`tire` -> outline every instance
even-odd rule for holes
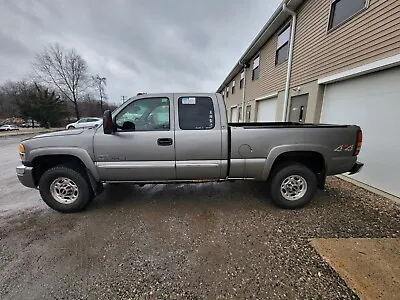
[[[71,129],[75,129],[75,127],[74,126],[70,126],[66,129],[70,130]]]
[[[67,213],[77,212],[83,210],[93,197],[93,193],[90,184],[84,175],[80,172],[65,166],[57,166],[46,171],[41,177],[39,183],[39,189],[41,197],[48,206],[60,212]],[[60,197],[57,199],[57,194]]]
[[[287,209],[292,209],[301,208],[308,204],[313,198],[317,190],[317,179],[315,174],[307,167],[301,164],[286,164],[277,168],[277,169],[273,174],[270,183],[270,195],[273,202],[279,207]]]

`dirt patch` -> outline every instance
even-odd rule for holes
[[[355,290],[361,299],[398,299],[400,292],[400,238],[369,239],[357,238],[351,238],[347,239],[313,239],[312,244],[321,255],[341,276],[346,281],[349,286]]]

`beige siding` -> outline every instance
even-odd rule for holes
[[[227,108],[232,107],[230,106],[241,104],[243,99],[243,90],[240,90],[239,85],[240,87],[240,73],[236,75],[234,79],[235,81],[235,92],[236,93],[232,94],[232,85],[233,79],[229,84],[229,95],[227,99],[226,97],[226,104]],[[225,88],[225,93],[226,91],[226,86]]]
[[[298,22],[294,47],[293,67],[291,85],[294,86],[315,80],[320,77],[339,72],[400,53],[400,0],[370,0],[369,8],[364,11],[339,27],[328,32],[327,27],[331,0],[308,0],[301,8],[298,13]]]
[[[264,95],[267,95],[284,89],[286,75],[287,65],[287,61],[275,67],[275,58],[277,39],[277,34],[275,34],[262,48],[260,52],[260,75],[258,80],[252,81],[252,75],[253,61],[250,62],[250,66],[246,73],[246,78],[247,82],[245,95],[246,101],[255,99]]]

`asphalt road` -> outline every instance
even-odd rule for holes
[[[266,198],[264,185],[244,182],[190,185],[150,185],[142,187],[131,185],[109,186],[84,212],[73,214],[61,214],[48,208],[42,203],[38,191],[23,188],[16,178],[14,168],[18,164],[17,145],[20,138],[0,139],[0,212],[0,299],[227,299],[358,299],[356,295],[330,266],[319,256],[309,242],[312,237],[399,237],[400,206],[337,179],[329,179],[326,191],[319,192],[315,200],[304,209],[291,211],[278,209]]]
[[[26,136],[4,137],[0,138],[0,196],[1,194],[0,203],[0,217],[9,213],[20,212],[21,210],[25,210],[36,207],[44,207],[40,197],[37,191],[22,186],[17,179],[15,169],[20,163],[18,151],[18,144],[23,139],[29,137],[29,135],[24,135]]]

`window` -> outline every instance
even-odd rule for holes
[[[116,123],[118,130],[123,131],[168,131],[170,128],[170,103],[168,98],[146,98],[142,99],[139,99],[131,103],[122,110],[116,117]]]
[[[253,63],[252,80],[257,80],[259,77],[259,65],[260,59],[259,55],[254,59]]]
[[[213,102],[211,98],[207,97],[182,97],[178,99],[179,127],[183,130],[206,130],[213,129],[215,125],[215,116]]]
[[[292,27],[288,26],[278,35],[277,48],[276,52],[275,65],[278,65],[288,59],[289,52],[289,48],[290,32],[291,28]]]
[[[244,86],[244,81],[245,73],[244,70],[241,74],[240,80],[240,84],[238,85],[240,85],[240,89],[242,89]]]
[[[368,0],[334,0],[331,4],[331,9],[328,29],[331,29],[339,25],[349,19],[356,14],[365,8],[366,8]]]
[[[245,121],[247,123],[249,123],[251,118],[251,105],[247,105],[249,106],[246,106],[246,110]]]
[[[230,96],[229,95],[229,85],[226,89],[226,97]]]
[[[232,96],[234,94],[235,90],[235,81],[233,81],[232,84]]]
[[[88,121],[85,117],[84,119],[80,119],[77,123],[84,123],[88,122]]]

